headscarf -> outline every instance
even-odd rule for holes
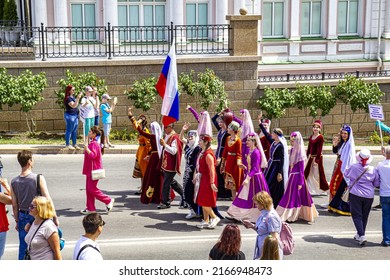
[[[151,125],[150,124],[152,134],[156,135],[155,136],[159,158],[161,157],[162,149],[162,145],[160,143],[160,139],[162,139],[162,131],[160,125],[156,122],[152,122]]]
[[[291,149],[289,163],[292,166],[301,161],[305,161],[307,159],[305,151],[305,148],[301,133],[297,131],[291,133],[290,138],[292,138],[295,140],[294,145]]]
[[[344,124],[342,128],[342,131],[346,131],[348,134],[348,140],[344,142],[341,146],[339,150],[340,159],[342,162],[341,168],[341,172],[344,174],[345,170],[351,165],[357,162],[356,161],[355,155],[356,153],[354,140],[352,128],[348,125]],[[349,179],[345,177],[344,178],[347,184],[349,183]]]
[[[187,141],[187,146],[191,149],[189,150],[193,150],[198,144],[199,140],[199,136],[197,130],[190,130],[189,132],[188,130],[187,136],[192,136],[190,135],[194,136],[194,141],[193,139],[190,143],[190,141]]]
[[[242,123],[241,128],[241,139],[243,139],[251,133],[254,132],[253,122],[252,121],[249,111],[246,109],[245,109],[240,110],[240,111]]]
[[[231,129],[237,133],[240,127],[239,123],[238,123],[235,121],[231,121],[231,122],[228,126],[229,129]]]
[[[266,168],[268,165],[266,157],[263,149],[261,143],[259,136],[255,133],[250,133],[247,139],[255,140],[257,148],[259,149],[261,158],[261,168]]]
[[[210,116],[208,112],[207,111],[203,111],[200,115],[199,119],[198,130],[197,128],[198,134],[198,135],[205,134],[212,136],[212,124]]]

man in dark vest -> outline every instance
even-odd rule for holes
[[[180,167],[182,155],[182,142],[181,142],[178,134],[174,130],[174,124],[172,123],[164,127],[165,139],[160,139],[160,143],[163,147],[162,155],[161,160],[161,167],[163,174],[162,197],[162,203],[158,204],[158,209],[163,209],[170,208],[170,196],[171,188],[177,192],[183,199],[183,189],[181,185],[174,179],[176,173],[180,174]]]

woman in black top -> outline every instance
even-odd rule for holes
[[[245,254],[240,250],[241,244],[241,235],[239,227],[235,224],[227,224],[224,229],[218,241],[210,251],[209,256],[209,260],[245,260]]]
[[[71,85],[68,85],[65,90],[64,104],[65,108],[64,118],[66,122],[66,128],[65,137],[66,147],[72,150],[77,149],[81,149],[77,145],[78,119],[79,113],[78,105],[82,94],[81,92],[75,99],[74,94],[75,87]],[[70,144],[70,138],[72,138],[72,147]]]

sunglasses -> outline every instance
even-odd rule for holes
[[[37,206],[32,204],[29,206],[29,209],[33,209],[38,207]]]

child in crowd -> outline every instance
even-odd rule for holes
[[[101,112],[102,116],[103,129],[104,131],[105,137],[103,141],[105,148],[115,148],[113,147],[115,146],[110,143],[109,136],[111,128],[112,120],[112,113],[114,110],[117,103],[117,100],[115,96],[112,107],[110,106],[108,102],[111,98],[111,97],[106,93],[102,95],[102,99],[100,107]]]

